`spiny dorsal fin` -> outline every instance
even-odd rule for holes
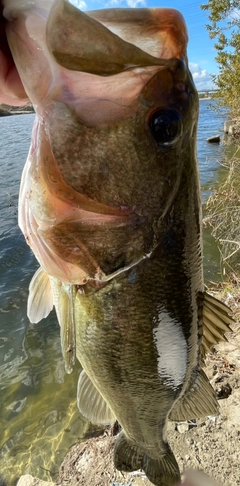
[[[179,421],[190,420],[194,418],[199,418],[211,415],[214,416],[218,414],[218,405],[214,390],[210,384],[207,377],[203,371],[204,370],[200,370],[194,383],[186,392],[182,398],[180,398],[170,413],[169,418],[174,421]]]
[[[222,341],[228,341],[224,334],[231,331],[230,324],[234,323],[231,315],[231,311],[229,307],[211,295],[206,292],[204,293],[203,308],[203,335],[201,349],[201,356],[203,362],[206,353],[210,352],[212,346]]]
[[[48,274],[40,267],[35,273],[30,283],[29,288],[29,295],[27,305],[27,314],[29,319],[31,323],[37,323],[47,316],[53,308],[53,296],[50,282]]]
[[[104,399],[94,385],[85,371],[83,370],[79,376],[77,394],[77,402],[79,410],[83,416],[87,418],[92,422],[96,424],[105,425],[115,422],[116,418],[108,405]]]

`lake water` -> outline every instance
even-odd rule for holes
[[[17,211],[20,177],[28,152],[34,115],[20,115],[0,118],[0,162],[1,166],[0,185],[0,486],[14,486],[20,474],[29,473],[46,480],[55,479],[60,464],[70,447],[91,432],[89,424],[79,413],[76,406],[76,388],[80,367],[77,363],[71,376],[65,373],[60,346],[59,327],[54,313],[36,325],[30,325],[26,315],[26,306],[29,283],[34,272],[38,266],[17,225]],[[198,152],[203,199],[207,197],[218,180],[224,177],[225,170],[218,164],[223,160],[223,145],[207,144],[206,138],[221,132],[225,116],[209,110],[210,101],[204,100],[200,102],[200,117],[198,137]],[[205,231],[204,236],[204,268],[206,280],[218,280],[220,276],[219,265],[219,255],[213,238]]]

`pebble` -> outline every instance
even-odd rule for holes
[[[189,424],[186,422],[182,423],[178,423],[176,427],[178,432],[182,434],[187,432],[189,429]]]
[[[55,486],[55,483],[44,481],[34,477],[31,475],[27,474],[20,477],[18,481],[16,486]]]

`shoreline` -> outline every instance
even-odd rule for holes
[[[32,104],[31,103],[27,103],[26,105],[20,107],[7,105],[3,104],[0,104],[0,117],[3,117],[16,115],[29,114],[35,113],[35,111]],[[199,97],[199,101],[206,100],[210,100],[212,99],[211,95],[210,97]]]
[[[0,117],[3,117],[15,115],[30,114],[35,113],[35,111],[32,104],[31,103],[27,103],[26,105],[20,107],[16,107],[3,104],[0,104]]]

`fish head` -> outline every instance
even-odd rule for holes
[[[162,222],[171,209],[180,189],[188,200],[186,177],[194,178],[194,191],[198,191],[195,146],[198,106],[197,95],[188,66],[186,50],[188,38],[185,23],[180,13],[172,9],[112,9],[83,13],[64,0],[33,0],[27,3],[20,0],[4,0],[3,14],[6,20],[6,36],[24,92],[33,103],[37,114],[29,155],[22,177],[19,205],[19,225],[39,262],[46,272],[64,282],[82,285],[88,281],[106,281],[120,269],[131,267],[155,249],[162,232]],[[185,182],[181,190],[183,178]]]

